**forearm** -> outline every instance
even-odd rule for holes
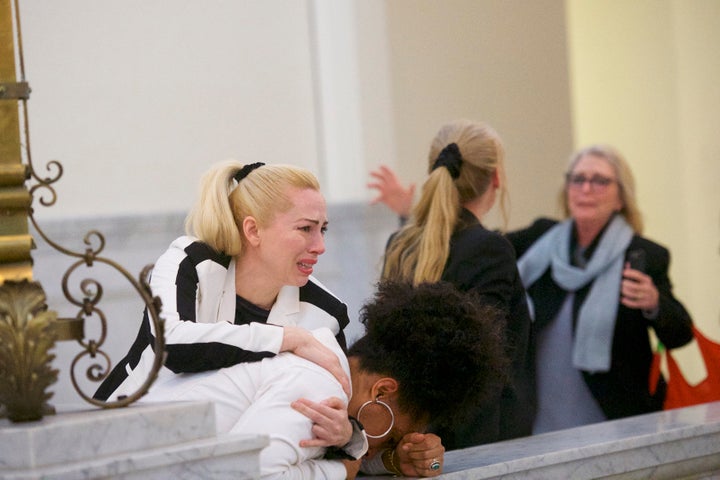
[[[183,247],[189,240],[178,240],[168,251],[159,258],[153,270],[151,281],[152,293],[161,300],[161,316],[164,320],[164,333],[167,350],[166,366],[175,372],[197,372],[226,367],[239,363],[256,361],[278,353],[283,337],[283,330],[276,326],[260,324],[234,325],[234,318],[221,318],[224,310],[220,308],[223,287],[216,278],[222,277],[224,271],[220,265],[221,272],[213,275],[213,281],[205,280],[207,273],[196,269],[195,262],[190,262]],[[154,325],[150,323],[150,334],[155,336]]]
[[[396,464],[396,453],[393,447],[382,451],[370,459],[363,458],[359,472],[369,475],[396,475],[401,476],[402,474]]]
[[[261,324],[235,325],[224,322],[209,324],[200,324],[188,321],[180,321],[166,336],[166,345],[167,357],[165,365],[176,373],[187,373],[218,369],[241,363],[257,361],[278,354],[284,330],[280,327]]]
[[[658,338],[667,348],[676,348],[684,345],[691,341],[693,337],[691,317],[682,304],[670,295],[660,292],[657,314],[656,318],[649,321],[655,331]]]
[[[353,429],[352,434],[349,442],[340,448],[345,452],[345,453],[354,459],[357,460],[363,457],[368,449],[368,443],[366,435],[359,422],[354,419],[349,419]]]
[[[657,291],[658,296],[657,309],[653,318],[648,319],[659,340],[668,348],[676,348],[686,344],[692,340],[693,335],[691,317],[681,302],[675,298],[670,280],[667,274],[669,266],[669,260],[662,262],[660,268],[651,274],[653,284]]]

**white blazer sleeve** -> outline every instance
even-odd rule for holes
[[[301,440],[312,438],[312,421],[293,409],[290,404],[301,397],[316,401],[321,401],[332,396],[338,397],[347,403],[347,398],[340,384],[325,370],[309,362],[287,354],[282,354],[269,362],[262,362],[264,365],[261,377],[266,380],[250,406],[231,430],[231,433],[257,433],[269,435],[271,443],[260,453],[261,475],[263,479],[317,479],[342,480],[346,478],[346,468],[340,460],[326,460],[322,458],[325,449],[317,447],[309,448],[301,448],[299,444]],[[277,363],[281,358],[286,356],[288,365]]]

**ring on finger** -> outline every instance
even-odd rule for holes
[[[432,459],[432,460],[429,466],[430,469],[436,471],[434,470],[439,470],[441,465],[439,461],[436,459]]]

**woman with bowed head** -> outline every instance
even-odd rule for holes
[[[382,279],[410,282],[415,285],[430,282],[449,281],[461,290],[475,292],[480,300],[499,309],[503,314],[498,319],[504,333],[506,350],[512,364],[508,380],[487,404],[476,404],[473,417],[462,425],[450,428],[434,424],[433,430],[449,450],[529,435],[534,415],[534,383],[531,326],[525,293],[517,270],[515,253],[511,245],[501,234],[486,229],[482,223],[483,217],[494,205],[499,194],[501,207],[505,215],[504,150],[499,136],[488,124],[459,119],[442,126],[430,145],[428,176],[404,226],[388,240],[384,258]],[[377,183],[369,185],[381,191],[377,201],[389,202],[404,191],[407,199],[413,188],[402,190],[386,169],[376,172]],[[392,205],[408,205],[407,200]]]
[[[253,363],[243,363],[215,371],[176,377],[170,381],[153,386],[144,401],[165,401],[211,399],[215,402],[219,432],[268,434],[271,443],[260,453],[261,478],[281,478],[353,479],[360,469],[369,474],[388,471],[396,475],[419,477],[438,476],[443,470],[444,449],[435,435],[425,433],[428,424],[457,425],[484,398],[492,396],[507,367],[496,310],[486,306],[470,294],[463,294],[446,282],[417,285],[387,282],[379,285],[374,296],[361,310],[361,320],[365,326],[365,335],[352,345],[347,356],[326,326],[312,331],[313,335],[333,351],[351,378],[352,393],[348,401],[348,412],[364,426],[369,445],[363,461],[328,456],[326,449],[318,446],[301,448],[298,441],[310,435],[313,421],[302,413],[312,414],[314,403],[329,396],[347,397],[337,379],[315,364],[288,352]]]
[[[649,393],[648,380],[653,356],[648,331],[651,327],[666,348],[676,348],[689,342],[693,338],[691,318],[683,306],[673,295],[668,273],[670,258],[668,250],[642,236],[642,220],[636,203],[634,181],[628,164],[616,149],[605,145],[595,145],[580,150],[572,156],[561,198],[567,219],[561,222],[545,219],[536,220],[529,228],[508,234],[519,256],[519,269],[531,303],[537,335],[537,375],[539,406],[534,432],[539,433],[650,412],[662,409],[666,386],[662,378],[655,394]]]
[[[181,374],[214,370],[234,365],[255,362],[287,351],[316,363],[336,376],[348,392],[349,380],[336,354],[308,331],[323,327],[332,332],[341,348],[346,348],[343,329],[349,322],[346,306],[312,276],[314,266],[325,250],[324,235],[328,224],[326,205],[315,176],[307,170],[289,165],[244,164],[233,160],[215,164],[202,177],[198,200],[186,220],[187,235],[177,238],[154,264],[150,282],[151,292],[161,300],[160,316],[165,322],[166,359],[154,384],[157,388]],[[127,354],[106,378],[95,394],[96,399],[113,401],[137,391],[147,379],[155,357],[153,349],[155,331],[146,309],[137,338]],[[355,458],[365,449],[366,439],[360,429],[348,420],[346,404],[337,397],[328,397],[316,406],[314,438],[305,440],[309,445],[342,447],[346,453]]]

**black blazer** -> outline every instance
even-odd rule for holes
[[[661,410],[665,395],[665,383],[662,378],[655,395],[649,395],[648,380],[652,359],[652,351],[647,328],[652,327],[660,341],[668,348],[675,348],[687,344],[693,338],[691,317],[682,304],[673,296],[671,283],[668,274],[670,255],[666,248],[643,237],[634,234],[626,253],[639,248],[646,252],[647,265],[645,271],[652,279],[659,293],[659,310],[656,318],[648,319],[638,310],[619,305],[613,341],[610,371],[603,373],[582,372],[586,383],[609,420]],[[527,290],[534,303],[535,315],[534,329],[542,329],[554,319],[560,308],[567,293],[555,283],[549,269]],[[543,217],[537,220],[529,227],[506,235],[515,248],[519,259],[530,246],[557,222]],[[573,321],[577,322],[577,314],[590,289],[591,283],[576,292],[573,308]]]
[[[451,429],[435,427],[435,433],[440,436],[446,449],[450,450],[530,435],[535,413],[534,354],[531,336],[531,323],[524,289],[517,269],[515,253],[512,246],[502,235],[485,229],[471,212],[462,210],[460,227],[451,238],[450,253],[441,280],[451,282],[463,291],[476,291],[485,302],[497,307],[507,314],[504,331],[511,363],[509,383],[491,405],[479,405],[471,420],[460,427]]]

